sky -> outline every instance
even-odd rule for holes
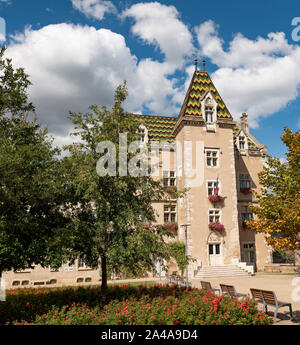
[[[197,55],[200,69],[202,56],[206,56],[206,69],[233,117],[238,121],[243,111],[248,114],[251,132],[261,143],[266,145],[270,155],[284,159],[286,150],[280,139],[285,125],[294,131],[298,131],[300,126],[300,4],[298,0],[281,1],[277,0],[254,0],[250,2],[231,0],[224,1],[178,0],[171,1],[47,0],[0,0],[0,44],[7,47],[6,56],[12,58],[15,67],[24,67],[32,83],[29,92],[30,99],[36,107],[38,121],[47,126],[57,145],[69,144],[72,125],[68,117],[69,111],[86,112],[91,104],[112,106],[114,89],[126,79],[129,95],[123,107],[129,112],[152,115],[177,116],[194,70],[194,60]]]

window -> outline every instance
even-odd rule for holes
[[[210,209],[209,212],[209,223],[214,222],[220,222],[220,218],[221,212],[219,209]]]
[[[249,174],[239,174],[239,183],[240,191],[242,191],[251,187],[251,180]]]
[[[48,281],[46,281],[47,286],[48,285],[53,285],[57,283],[57,280],[56,279],[52,279]]]
[[[53,268],[49,267],[50,272],[59,272],[59,269],[57,268]]]
[[[205,106],[205,120],[207,123],[211,123],[215,122],[213,120],[213,107],[209,106]]]
[[[216,181],[208,181],[207,183],[208,191],[208,195],[216,195],[217,193],[217,186],[218,188],[218,192],[220,192],[220,183],[219,183]]]
[[[215,254],[219,255],[220,253],[220,244],[209,244],[209,255],[215,255]]]
[[[244,243],[243,246],[244,249],[254,249],[254,243]]]
[[[85,282],[91,282],[92,280],[92,278],[91,277],[87,277],[86,279],[85,277]]]
[[[208,167],[217,167],[218,165],[219,151],[217,150],[206,150],[206,163]]]
[[[168,186],[175,186],[176,182],[175,172],[173,171],[163,171],[163,186],[167,187]]]
[[[138,132],[140,136],[140,143],[144,143],[145,141],[145,129],[143,128],[139,128]]]
[[[81,283],[85,280],[84,279],[80,277],[81,278],[77,278],[77,283]]]
[[[251,243],[243,243],[243,260],[248,263],[251,264],[255,263],[255,245],[252,241]]]
[[[245,137],[243,136],[239,136],[239,149],[244,150],[245,148]]]
[[[242,206],[241,209],[241,216],[242,224],[244,225],[246,220],[251,221],[251,220],[253,217],[252,213],[249,209],[248,206]]]
[[[174,205],[164,205],[164,223],[172,222],[176,222],[176,206]]]

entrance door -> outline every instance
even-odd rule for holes
[[[209,252],[210,264],[211,266],[222,265],[222,260],[220,250],[220,244],[209,244]]]

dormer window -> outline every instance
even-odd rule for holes
[[[141,125],[138,130],[138,135],[139,133],[140,138],[139,140],[141,144],[147,143],[148,140],[147,129],[144,125]]]
[[[208,132],[214,132],[216,131],[217,111],[217,103],[214,97],[211,93],[210,91],[207,91],[201,100],[201,108],[203,119],[204,119],[206,124],[205,129]]]
[[[245,138],[244,136],[240,136],[238,142],[239,148],[240,150],[244,150],[245,148]]]
[[[210,106],[205,106],[205,121],[208,123],[212,123],[214,122],[213,119],[214,121],[213,116],[213,108]]]
[[[143,143],[145,142],[145,130],[140,128],[139,130],[140,138],[140,142]]]

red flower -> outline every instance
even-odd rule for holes
[[[210,195],[208,196],[209,200],[213,203],[216,203],[222,201],[224,198],[222,196],[218,195]]]
[[[248,301],[246,300],[241,304],[241,308],[244,309],[248,309],[249,307]]]

